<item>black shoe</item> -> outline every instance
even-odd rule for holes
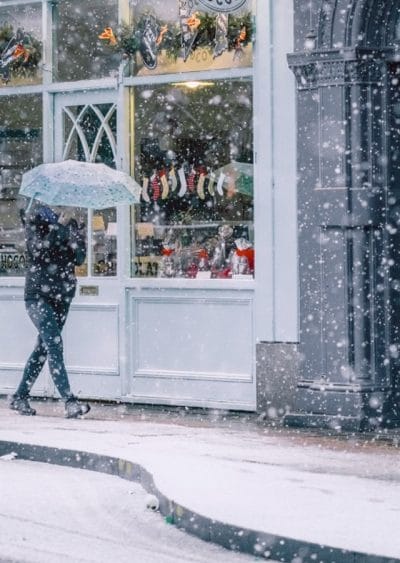
[[[86,414],[90,411],[90,405],[87,403],[80,403],[76,400],[70,400],[65,403],[65,418],[78,418]]]
[[[36,410],[31,407],[27,398],[23,398],[15,397],[11,400],[9,407],[13,410],[17,411],[19,414],[24,415],[31,416],[36,415]]]

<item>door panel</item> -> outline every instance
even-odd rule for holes
[[[73,302],[64,332],[66,364],[70,377],[73,390],[83,396],[101,398],[116,398],[121,395],[120,386],[119,295],[119,281],[117,275],[119,268],[117,252],[117,211],[115,207],[105,210],[90,210],[87,215],[88,247],[86,264],[77,269],[78,281],[77,294]],[[117,125],[116,91],[106,92],[86,92],[56,95],[55,106],[55,161],[70,159],[91,162],[101,162],[115,169],[117,160]]]

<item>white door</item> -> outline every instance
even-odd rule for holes
[[[121,257],[117,254],[117,208],[87,212],[88,251],[86,263],[77,269],[78,281],[77,291],[64,332],[65,358],[73,392],[78,393],[82,396],[96,398],[117,398],[121,395],[120,376],[119,305],[119,282],[122,271]],[[112,167],[117,167],[117,96],[115,91],[89,92],[57,94],[55,100],[55,161],[71,159],[93,162],[103,162]]]

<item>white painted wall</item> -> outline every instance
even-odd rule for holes
[[[293,51],[293,0],[276,0],[272,2],[273,26],[272,56],[273,154],[273,182],[274,236],[274,341],[283,342],[294,342],[298,340],[298,284],[297,261],[297,212],[296,189],[296,123],[295,100],[295,78],[287,63],[286,55]]]

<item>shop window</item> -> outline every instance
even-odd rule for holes
[[[23,173],[42,162],[42,100],[40,95],[20,95],[17,101],[15,97],[2,97],[0,104],[0,214],[1,218],[0,233],[0,276],[22,276],[25,272],[25,251],[24,232],[20,212],[26,205],[26,199],[18,197],[18,193]]]
[[[174,83],[133,88],[131,95],[132,110],[134,117],[132,144],[135,179],[142,184],[141,203],[132,207],[132,275],[141,277],[192,278],[202,279],[252,277],[254,272],[253,193],[253,148],[252,79],[240,79]]]
[[[146,0],[134,0],[131,4],[130,22],[123,25],[114,32],[110,24],[102,35],[104,41],[115,51],[120,51],[130,63],[126,68],[126,73],[141,76],[154,74],[247,67],[251,67],[253,55],[252,47],[253,31],[253,0],[223,0],[216,2],[208,0],[154,0],[150,3]]]
[[[40,83],[42,79],[42,69],[41,65],[42,53],[42,8],[41,3],[28,4],[0,7],[0,87],[9,86],[18,86],[36,84]]]
[[[120,59],[120,55],[109,51],[98,36],[105,26],[115,26],[118,18],[118,0],[64,0],[55,4],[54,11],[54,75],[55,81],[69,81],[107,77],[117,72]]]

